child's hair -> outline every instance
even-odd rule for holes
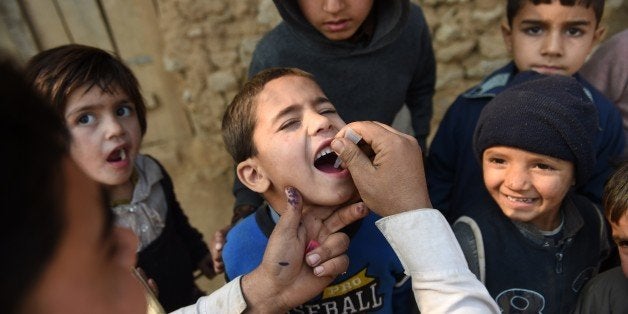
[[[599,25],[602,15],[604,10],[605,0],[507,0],[507,4],[506,11],[508,23],[511,27],[515,16],[523,6],[526,2],[530,2],[535,5],[544,4],[550,4],[555,1],[560,1],[560,4],[564,6],[576,6],[574,5],[582,6],[586,8],[592,7],[594,11],[596,19],[596,26]]]
[[[129,68],[119,59],[110,53],[98,48],[74,44],[69,44],[43,51],[31,58],[26,66],[26,78],[33,86],[54,108],[62,116],[65,110],[69,96],[76,90],[84,86],[92,87],[97,86],[107,93],[112,93],[114,88],[120,88],[134,104],[143,136],[146,131],[146,107],[140,91],[139,83]]]
[[[222,122],[222,135],[226,148],[233,158],[236,163],[240,163],[250,157],[257,155],[257,150],[253,142],[253,134],[256,122],[256,97],[263,89],[266,84],[275,79],[286,76],[299,76],[314,80],[314,75],[296,68],[278,68],[269,68],[259,72],[244,84],[242,88],[234,98],[226,110]]]
[[[613,174],[607,182],[604,189],[603,204],[605,213],[608,220],[613,223],[618,223],[619,221],[628,211],[628,161],[624,161],[618,169]]]
[[[506,146],[518,148],[527,151],[573,162],[575,169],[576,186],[580,186],[589,178],[593,171],[595,163],[595,150],[594,142],[598,129],[598,118],[597,110],[577,80],[569,76],[552,75],[548,76],[531,71],[526,71],[518,74],[513,80],[510,87],[500,93],[488,103],[481,113],[475,130],[473,142],[476,156],[481,163],[484,150],[493,146]]]

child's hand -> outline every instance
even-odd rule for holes
[[[198,269],[200,269],[202,274],[209,279],[213,279],[216,275],[218,273],[214,270],[212,258],[212,255],[213,254],[209,253],[205,256],[204,256],[198,264]]]
[[[136,267],[134,272],[138,279],[144,283],[157,298],[159,294],[159,291],[158,287],[156,283],[153,279],[147,277],[146,273],[144,272],[142,268],[138,267]]]
[[[226,241],[226,234],[230,229],[232,225],[229,225],[215,232],[210,240],[210,244],[209,247],[212,259],[213,266],[213,270],[214,274],[219,274],[224,272],[224,264],[222,258],[222,250]]]

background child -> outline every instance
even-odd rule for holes
[[[597,108],[600,129],[595,138],[595,149],[597,162],[590,178],[580,186],[578,192],[599,204],[604,184],[612,171],[609,160],[621,154],[624,146],[624,139],[619,112],[603,95],[577,74],[585,59],[604,31],[599,25],[604,5],[604,0],[509,0],[507,4],[507,22],[501,25],[506,46],[513,56],[513,61],[490,75],[481,83],[459,96],[446,113],[430,147],[426,169],[431,200],[434,206],[444,211],[445,215],[452,221],[465,212],[481,193],[483,186],[481,180],[481,170],[473,157],[472,135],[483,107],[493,98],[511,85],[513,76],[520,71],[532,70],[540,73],[573,76],[582,84],[586,94],[590,97]]]
[[[587,284],[583,290],[574,313],[628,313],[628,271],[628,161],[624,161],[623,163],[606,184],[603,202],[606,218],[611,226],[613,239],[617,245],[621,262],[621,267],[617,267],[600,274],[594,278]]]
[[[261,262],[268,238],[279,216],[283,213],[286,200],[283,190],[284,186],[293,186],[302,193],[305,214],[318,220],[316,206],[338,206],[356,199],[357,193],[349,172],[345,169],[333,167],[336,157],[329,145],[336,134],[345,124],[311,75],[300,70],[289,68],[271,68],[261,72],[248,81],[229,106],[223,118],[223,136],[227,148],[237,164],[237,176],[252,190],[263,195],[268,203],[236,225],[228,234],[223,256],[227,278],[231,279],[251,271]],[[344,230],[352,238],[347,253],[351,261],[348,270],[325,289],[322,295],[299,307],[294,311],[349,311],[391,313],[409,313],[417,306],[413,298],[410,282],[393,250],[375,226],[374,221],[379,217],[370,213],[367,217],[349,226]]]
[[[330,1],[316,0],[282,1],[274,0],[275,5],[283,21],[261,39],[253,54],[249,69],[249,78],[264,69],[271,67],[296,67],[313,74],[324,92],[335,105],[340,116],[346,121],[374,120],[390,125],[404,104],[409,108],[413,132],[425,152],[426,137],[429,133],[435,82],[435,59],[431,43],[430,32],[422,11],[419,6],[407,0],[348,0]],[[262,197],[248,189],[236,177],[234,183],[235,209],[233,221],[237,221],[261,204]]]
[[[624,134],[628,138],[628,58],[625,56],[628,51],[628,28],[610,38],[600,45],[583,66],[580,72],[584,78],[603,93],[610,101],[614,103],[621,113],[623,122]],[[627,144],[624,148],[624,156],[628,156],[628,140]]]
[[[86,174],[94,180],[106,186],[111,197],[110,204],[117,217],[117,223],[133,230],[140,240],[138,248],[139,254],[137,266],[142,268],[148,277],[155,281],[159,289],[159,300],[165,309],[169,311],[195,302],[204,293],[195,285],[193,272],[198,269],[211,279],[215,274],[208,249],[199,232],[190,225],[175,196],[172,181],[163,167],[153,158],[139,153],[142,137],[146,131],[146,109],[136,79],[130,70],[119,59],[100,49],[78,45],[65,45],[42,52],[32,58],[27,66],[27,78],[63,118],[72,138],[70,149],[71,156]]]
[[[583,184],[591,174],[595,163],[594,138],[598,126],[596,110],[576,80],[566,76],[545,76],[532,72],[522,72],[513,79],[513,85],[490,101],[481,112],[474,135],[474,147],[477,159],[481,162],[485,187],[484,201],[475,203],[466,216],[461,216],[455,223],[453,228],[471,269],[484,284],[504,313],[569,313],[575,304],[579,292],[584,285],[597,271],[602,260],[607,256],[608,240],[604,220],[600,211],[589,199],[575,194],[573,188]]]

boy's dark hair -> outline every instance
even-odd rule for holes
[[[250,157],[257,155],[257,150],[253,142],[253,134],[256,122],[256,97],[263,89],[266,84],[271,81],[278,78],[291,75],[303,77],[314,80],[314,76],[307,72],[294,68],[269,68],[260,72],[247,81],[235,97],[227,108],[222,121],[222,135],[226,148],[233,158],[236,163],[240,163]]]
[[[506,12],[508,23],[511,27],[515,16],[523,6],[526,2],[530,2],[535,5],[544,4],[550,4],[555,1],[560,1],[560,4],[564,6],[576,6],[574,5],[582,6],[586,8],[592,8],[594,11],[596,19],[596,27],[600,23],[602,16],[604,10],[605,0],[507,0]]]
[[[4,153],[2,155],[4,168],[0,212],[1,234],[0,239],[3,256],[0,260],[0,267],[3,273],[0,283],[0,313],[18,312],[28,293],[34,286],[52,257],[60,240],[64,226],[63,203],[63,176],[61,162],[66,153],[68,137],[65,127],[51,107],[44,105],[10,61],[0,57],[0,131]]]
[[[139,83],[129,68],[119,59],[110,53],[98,48],[75,44],[69,44],[43,51],[31,58],[26,66],[26,78],[33,86],[55,109],[59,115],[63,117],[69,96],[74,91],[84,86],[92,87],[97,86],[107,93],[112,93],[115,87],[119,88],[129,97],[135,108],[143,136],[147,127],[146,116],[146,107],[140,91]]]
[[[623,216],[627,214],[628,210],[628,161],[624,161],[620,166],[613,174],[607,182],[605,186],[603,198],[603,204],[606,217],[611,223],[618,223]]]

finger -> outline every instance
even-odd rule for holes
[[[369,212],[364,203],[360,202],[358,203],[349,205],[337,210],[329,217],[325,219],[324,224],[326,228],[328,234],[333,233],[358,220],[367,216]]]
[[[158,296],[159,294],[159,289],[155,280],[152,279],[148,279],[147,282],[148,285],[151,290],[155,296]]]
[[[401,135],[402,133],[398,131],[391,127],[381,123],[372,121],[360,121],[358,122],[353,122],[349,124],[344,127],[337,133],[336,138],[340,137],[344,138],[349,129],[356,133],[365,141],[370,145],[372,145],[374,141],[377,141],[383,137],[388,136],[387,134],[392,133]]]
[[[286,187],[284,191],[287,198],[287,209],[281,216],[275,227],[273,234],[281,234],[282,236],[292,238],[299,237],[299,226],[301,219],[302,199],[300,194],[296,188],[290,187]],[[299,239],[303,239],[302,235]]]
[[[331,142],[331,147],[341,160],[342,162],[342,166],[354,175],[353,170],[357,173],[367,175],[374,171],[374,167],[372,162],[369,158],[357,145],[347,138],[336,138]]]
[[[323,241],[323,243],[306,255],[306,261],[309,266],[313,267],[318,265],[330,259],[332,259],[345,253],[348,248],[350,242],[349,238],[346,234],[341,232],[337,232],[330,235]]]
[[[334,277],[344,273],[348,270],[349,260],[348,255],[344,254],[329,260],[313,268],[313,272],[315,276],[322,277]]]

